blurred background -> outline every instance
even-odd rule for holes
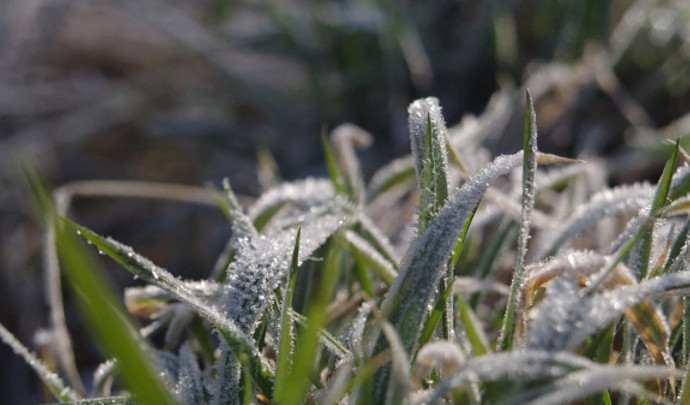
[[[344,122],[354,123],[374,135],[374,145],[360,153],[365,177],[391,159],[409,153],[406,106],[417,97],[438,96],[450,127],[465,117],[482,113],[495,93],[507,94],[512,101],[485,136],[485,145],[494,153],[514,152],[521,147],[524,86],[529,86],[537,106],[541,150],[572,157],[606,158],[610,184],[657,178],[669,150],[663,139],[690,136],[690,2],[684,0],[440,0],[432,2],[379,0],[191,0],[3,0],[0,9],[0,320],[23,342],[50,360],[51,322],[46,296],[42,230],[16,164],[21,155],[34,157],[54,187],[78,180],[134,180],[202,186],[228,177],[238,193],[253,198],[262,191],[256,156],[273,157],[283,179],[325,175],[320,134]],[[191,278],[207,278],[231,231],[219,210],[201,205],[126,198],[76,198],[69,214],[79,222],[128,244],[172,273]],[[48,400],[30,369],[5,346],[0,346],[0,397],[4,403],[34,403]],[[76,362],[87,381],[101,358],[72,303],[69,288],[64,288],[67,325],[77,350]],[[103,260],[102,266],[120,287],[135,283],[127,273]]]

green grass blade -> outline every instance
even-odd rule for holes
[[[120,373],[128,389],[144,404],[169,403],[175,402],[158,376],[158,372],[149,357],[152,350],[127,318],[123,309],[105,280],[93,270],[96,266],[64,224],[58,224],[56,228],[56,239],[59,255],[63,264],[64,271],[76,292],[87,319],[96,334],[108,353],[118,359]]]
[[[323,273],[321,282],[315,296],[308,306],[307,313],[307,324],[298,336],[293,367],[290,375],[289,390],[284,391],[284,396],[276,399],[276,404],[296,404],[303,403],[309,384],[309,380],[312,373],[313,363],[319,347],[319,331],[324,324],[326,317],[326,307],[333,294],[341,272],[341,264],[342,250],[335,237],[331,242],[321,269]]]
[[[658,218],[662,212],[663,208],[670,202],[668,198],[676,165],[679,148],[679,143],[677,142],[669,159],[666,163],[661,176],[657,184],[657,187],[650,211],[650,216],[653,218]]]
[[[11,347],[15,354],[19,355],[36,373],[44,384],[51,392],[56,399],[62,402],[76,401],[82,398],[71,388],[65,385],[61,378],[49,369],[47,365],[16,339],[15,336],[0,323],[0,339],[6,344]]]
[[[521,222],[518,239],[518,256],[513,277],[509,296],[498,345],[499,350],[508,350],[513,346],[516,329],[523,316],[524,308],[522,289],[525,276],[525,261],[529,237],[530,219],[535,197],[535,178],[537,163],[536,159],[537,149],[537,127],[535,110],[529,90],[526,90],[526,111],[525,115],[523,149],[522,209]]]
[[[288,312],[292,306],[292,301],[296,279],[298,264],[299,250],[299,246],[301,235],[301,228],[298,228],[295,244],[292,257],[290,273],[283,301],[281,317],[281,325],[279,347],[277,362],[275,390],[274,395],[274,399],[282,399],[284,395],[283,391],[287,389],[287,385],[292,364],[292,358],[294,355],[294,340],[293,321]]]
[[[322,145],[324,150],[324,154],[327,168],[329,176],[334,187],[337,193],[343,195],[347,195],[345,187],[343,183],[341,174],[340,173],[335,155],[328,139],[324,132],[321,137],[322,140]]]

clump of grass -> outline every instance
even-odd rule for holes
[[[604,172],[587,169],[593,165],[538,152],[535,107],[527,92],[522,151],[483,162],[482,128],[497,115],[491,108],[473,124],[447,129],[437,99],[416,100],[408,109],[412,154],[380,169],[368,184],[362,179],[354,147],[368,145],[368,135],[352,125],[337,128],[324,142],[330,179],[310,179],[271,186],[246,212],[226,181],[222,191],[183,190],[193,195],[211,192],[229,219],[234,234],[207,280],[181,280],[119,242],[66,219],[65,187],[58,190],[58,207],[33,169],[26,171],[53,243],[61,266],[80,299],[87,318],[110,358],[97,369],[91,393],[71,389],[2,327],[0,337],[28,361],[60,401],[122,403],[250,404],[349,403],[522,403],[557,404],[569,402],[610,403],[614,400],[688,403],[690,395],[686,386],[690,333],[688,248],[690,168],[677,162],[682,151],[677,142],[658,183],[598,189]],[[146,284],[125,291],[127,311],[150,321],[138,332],[95,268],[87,248],[76,241],[77,235]],[[147,337],[164,335],[164,349],[153,348]],[[159,185],[152,197],[172,197]],[[204,204],[213,199],[206,197],[184,197]]]

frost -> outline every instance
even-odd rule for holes
[[[611,388],[621,390],[625,390],[629,381],[638,380],[662,379],[681,374],[673,368],[642,366],[631,366],[617,367],[597,366],[592,369],[576,371],[569,374],[547,386],[548,391],[544,394],[545,389],[534,389],[509,400],[505,404],[522,404],[528,402],[533,405],[556,405],[575,402],[591,395]]]
[[[352,221],[351,209],[348,203],[334,194],[332,187],[327,183],[312,181],[307,181],[282,187],[279,193],[262,198],[257,204],[264,206],[272,206],[288,201],[298,206],[290,209],[295,211],[284,220],[274,220],[270,228],[270,237],[263,234],[253,238],[244,238],[238,241],[236,257],[229,267],[222,293],[224,297],[222,304],[222,311],[248,334],[253,333],[257,326],[265,309],[273,298],[273,292],[284,283],[290,264],[293,247],[294,229],[286,228],[290,225],[301,225],[302,235],[299,250],[299,263],[303,262],[337,230]]]
[[[235,355],[231,350],[227,343],[222,339],[220,339],[220,357],[216,362],[214,366],[215,376],[212,381],[207,383],[208,390],[211,395],[210,405],[230,405],[240,403],[239,396],[240,389],[239,385],[240,377],[240,365]]]
[[[205,380],[199,368],[198,362],[189,342],[187,342],[180,348],[178,376],[174,390],[185,404],[193,405],[206,403],[205,398],[204,386]]]

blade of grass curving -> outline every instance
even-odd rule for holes
[[[289,314],[289,310],[292,306],[292,301],[296,279],[298,264],[299,250],[299,246],[301,235],[301,228],[298,228],[292,258],[290,273],[284,296],[281,312],[281,325],[278,356],[277,361],[275,390],[273,394],[273,398],[283,398],[283,392],[287,387],[288,380],[294,354],[294,340],[293,321]]]
[[[424,322],[428,314],[428,305],[436,299],[438,283],[445,274],[445,269],[460,235],[467,221],[479,203],[484,192],[499,176],[509,172],[522,161],[522,152],[512,155],[499,157],[485,168],[474,175],[460,188],[456,191],[443,209],[424,232],[418,236],[409,251],[399,274],[382,304],[382,313],[394,325],[409,356],[414,357]],[[385,393],[386,369],[377,376],[377,399],[383,400]],[[380,338],[376,346],[375,353],[385,350],[388,344]]]
[[[293,213],[289,209],[299,210],[306,208],[315,208],[326,206],[328,202],[334,200],[336,193],[330,181],[325,179],[320,179],[308,178],[303,180],[283,184],[277,187],[271,189],[264,193],[249,210],[249,216],[258,232],[264,232],[282,214],[288,215]],[[301,215],[296,213],[294,216]]]
[[[362,178],[359,162],[355,153],[355,147],[364,149],[370,147],[373,141],[372,135],[355,125],[346,123],[338,126],[331,133],[331,138],[333,145],[333,150],[343,176],[342,175],[345,190],[352,200],[359,204],[364,202],[365,196],[364,182]]]
[[[343,195],[347,195],[345,187],[343,183],[341,174],[340,173],[335,155],[328,139],[324,131],[321,136],[322,144],[324,150],[324,154],[327,168],[330,179],[333,186],[337,193]]]
[[[578,233],[598,222],[603,218],[625,214],[635,214],[642,208],[648,205],[654,193],[654,187],[648,184],[634,184],[619,186],[594,194],[587,203],[578,207],[575,212],[563,227],[562,231],[555,237],[552,243],[540,252],[539,256],[543,258],[555,255],[559,248]]]
[[[397,275],[396,271],[389,261],[384,258],[369,242],[352,231],[346,229],[342,234],[347,245],[350,250],[357,259],[360,259],[372,269],[387,285],[391,285]]]
[[[116,396],[112,397],[92,398],[87,399],[74,400],[67,402],[66,400],[59,405],[139,405],[141,402],[132,397],[124,396]]]
[[[414,159],[410,156],[405,157],[394,160],[377,171],[372,177],[367,188],[368,201],[371,203],[384,196],[390,190],[408,183],[415,177],[415,170]]]
[[[324,324],[326,313],[326,307],[334,291],[341,272],[341,263],[342,249],[337,242],[337,238],[333,238],[330,244],[321,270],[323,273],[321,282],[315,296],[308,306],[306,327],[299,334],[297,340],[293,366],[290,374],[289,389],[281,392],[285,395],[275,400],[276,404],[295,404],[303,402],[309,385],[309,379],[312,373],[313,363],[319,347],[319,331]]]
[[[34,370],[41,380],[50,391],[56,399],[62,402],[77,401],[82,397],[71,388],[65,385],[60,377],[49,369],[47,365],[16,339],[16,337],[0,323],[0,339],[12,349],[14,353],[22,357],[26,364]]]
[[[446,397],[450,391],[459,389],[474,384],[492,381],[521,382],[538,381],[550,378],[557,378],[565,376],[577,370],[588,369],[596,365],[587,359],[567,352],[554,352],[526,349],[526,350],[492,353],[468,360],[451,376],[443,380],[436,386],[432,395],[427,403],[439,403],[440,399]],[[508,384],[502,384],[501,391],[507,393]]]
[[[535,194],[535,176],[537,164],[536,158],[537,150],[537,130],[536,115],[530,92],[526,89],[526,107],[524,129],[523,152],[522,205],[521,222],[518,239],[518,256],[511,284],[511,288],[497,347],[501,350],[510,350],[514,344],[516,328],[521,328],[524,313],[523,284],[525,280],[525,263],[529,238],[530,218],[534,204]]]
[[[463,297],[458,298],[461,319],[467,335],[467,337],[472,346],[472,352],[475,357],[485,355],[491,351],[488,339],[477,317]]]
[[[217,310],[201,300],[182,282],[165,270],[155,265],[151,261],[136,253],[133,249],[110,238],[105,238],[86,228],[66,219],[61,219],[63,223],[77,232],[101,251],[136,276],[168,292],[189,305],[216,328],[236,353],[249,352],[252,363],[252,371],[257,384],[263,391],[268,393],[272,392],[274,374],[272,368],[253,344],[251,339],[231,320],[224,316]]]

